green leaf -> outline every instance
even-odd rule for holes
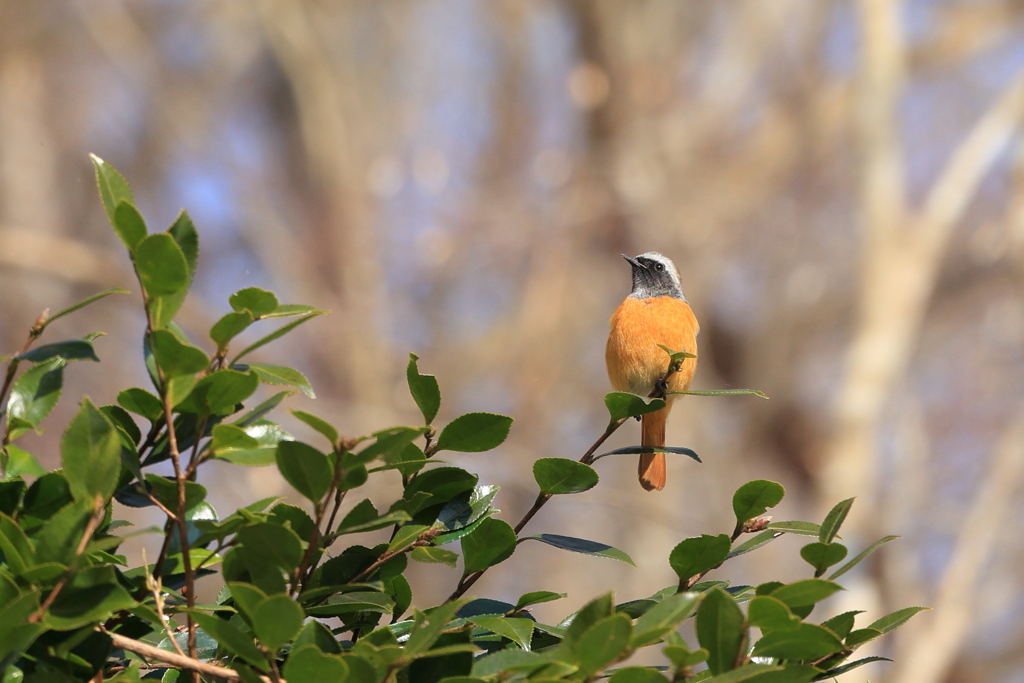
[[[825,674],[829,678],[835,678],[851,670],[872,662],[883,661],[893,661],[887,657],[872,656],[845,664],[845,665],[828,670]]]
[[[49,628],[60,631],[68,631],[102,621],[113,613],[133,607],[137,603],[131,596],[118,582],[115,570],[111,565],[90,567],[74,573],[52,604],[44,618],[44,624]]]
[[[536,461],[533,466],[533,472],[542,494],[568,494],[584,492],[594,487],[600,481],[597,472],[590,466],[570,459],[562,458],[543,458]]]
[[[655,669],[638,666],[633,666],[616,670],[608,680],[608,683],[664,683],[667,679]]]
[[[819,539],[821,543],[831,543],[841,526],[849,512],[855,499],[849,498],[839,503],[829,512],[821,526],[819,534]]]
[[[727,556],[728,559],[750,552],[770,542],[783,535],[783,533],[779,531],[769,529],[761,532],[735,547]]]
[[[456,568],[459,555],[455,552],[436,547],[427,546],[413,548],[410,554],[410,558],[415,561],[423,563],[429,563],[444,564],[452,568]]]
[[[893,631],[919,612],[928,610],[931,608],[923,607],[908,607],[894,612],[887,615],[870,624],[867,628],[877,630],[884,634]]]
[[[743,485],[735,493],[733,499],[733,508],[737,521],[736,530],[740,529],[744,522],[764,514],[768,508],[775,507],[783,498],[786,490],[778,483],[765,480],[754,480]]]
[[[6,563],[15,574],[21,575],[30,566],[36,564],[35,551],[21,526],[6,514],[0,513],[0,551],[3,555]]]
[[[136,248],[146,237],[148,233],[144,219],[132,203],[124,198],[117,202],[112,223],[113,228],[130,253],[134,252]]]
[[[437,450],[448,450],[462,452],[480,452],[490,450],[504,442],[508,435],[513,419],[506,416],[481,412],[463,414],[451,422],[442,430],[437,442]]]
[[[149,297],[160,297],[172,295],[187,287],[189,280],[188,269],[184,254],[171,235],[164,233],[158,233],[146,237],[135,249],[134,257],[135,267],[141,283]]]
[[[275,394],[252,409],[241,418],[233,423],[245,427],[255,424],[276,407],[286,398],[296,393],[289,391],[283,391]]]
[[[111,224],[115,224],[116,209],[119,202],[123,200],[134,203],[133,197],[128,183],[120,173],[102,159],[94,154],[89,155],[95,168],[97,185],[102,202]]]
[[[883,635],[878,629],[870,628],[855,629],[845,637],[845,643],[848,648],[853,648]]]
[[[620,658],[628,647],[632,631],[632,624],[629,616],[619,613],[601,620],[586,630],[574,645],[574,650],[580,665],[580,669],[590,677]]]
[[[699,537],[689,538],[679,543],[671,552],[669,558],[669,563],[679,578],[681,586],[691,578],[709,570],[721,564],[727,557],[731,544],[729,536],[724,534],[713,536],[705,534]]]
[[[789,630],[795,628],[801,623],[799,618],[792,613],[785,603],[771,596],[755,596],[748,605],[748,620],[750,625],[758,627],[765,633],[776,631]]]
[[[782,586],[772,591],[770,595],[783,602],[792,610],[799,615],[798,609],[810,607],[843,588],[830,581],[815,578],[799,581]]]
[[[480,571],[497,564],[511,557],[515,550],[517,540],[516,533],[507,522],[489,517],[482,521],[475,531],[461,539],[464,562],[464,570],[466,574]]]
[[[212,444],[213,454],[218,457],[224,451],[232,449],[253,449],[259,447],[259,442],[254,438],[248,435],[244,429],[232,424],[219,424],[213,427],[212,434]]]
[[[418,492],[423,492],[430,495],[419,509],[432,505],[443,503],[466,491],[473,489],[478,480],[477,476],[457,467],[441,467],[424,472],[411,481],[405,489],[403,498],[408,501],[412,501]],[[418,510],[409,512],[414,515]]]
[[[307,645],[294,648],[284,666],[283,673],[285,679],[291,683],[319,683],[331,681],[358,681],[358,679],[349,676],[349,667],[345,662],[346,658],[323,653],[316,645]],[[313,624],[318,622],[309,622]]]
[[[75,340],[63,341],[39,346],[15,357],[19,360],[27,360],[34,363],[40,363],[55,358],[62,358],[67,361],[78,360],[91,360],[98,363],[100,359],[96,355],[93,345],[90,340]]]
[[[469,600],[459,599],[436,607],[427,614],[414,610],[414,625],[405,644],[405,656],[415,656],[426,651],[436,642],[456,613]]]
[[[745,681],[752,681],[757,677],[765,675],[769,675],[774,672],[783,672],[786,668],[778,665],[760,664],[748,664],[743,666],[710,678],[701,679],[702,683],[741,683]]]
[[[333,473],[331,465],[326,455],[309,445],[296,441],[282,441],[278,444],[276,458],[278,468],[284,477],[296,490],[315,504],[319,502],[330,488]]]
[[[708,665],[713,674],[718,675],[735,668],[747,638],[743,615],[732,596],[720,588],[714,588],[706,594],[697,612],[696,621],[696,631],[700,646],[709,652]]]
[[[165,377],[172,378],[185,375],[193,375],[203,370],[208,366],[209,360],[204,352],[200,349],[180,341],[174,333],[168,330],[156,330],[151,333],[149,343],[156,362],[163,372]]]
[[[329,654],[341,654],[341,648],[333,633],[319,621],[311,620],[305,624],[293,644],[293,654],[306,645],[312,645],[322,652]]]
[[[278,444],[292,438],[278,425],[266,420],[259,420],[241,429],[238,423],[228,425],[217,425],[214,429],[215,440],[214,447],[214,456],[232,463],[252,467],[275,464]],[[216,441],[218,427],[231,427],[231,431],[221,431],[220,449]],[[240,438],[235,430],[241,430],[247,439]],[[228,440],[234,440],[230,445]]]
[[[314,313],[319,315],[327,313],[329,311],[324,311],[313,306],[298,304],[281,304],[272,312],[261,316],[261,319],[266,319],[292,317]]]
[[[253,585],[242,582],[229,582],[227,585],[230,593],[235,605],[241,613],[251,620],[257,606],[269,597],[260,589]]]
[[[765,529],[781,531],[789,534],[817,537],[820,532],[820,525],[809,522],[797,521],[783,521],[779,522],[770,522]]]
[[[843,643],[827,629],[814,624],[801,623],[792,628],[774,631],[762,637],[755,645],[753,651],[754,655],[800,661],[813,661],[844,649]]]
[[[105,501],[112,495],[117,486],[121,463],[120,455],[121,443],[114,424],[86,397],[78,412],[65,431],[60,443],[61,463],[75,498],[92,500],[98,496]]]
[[[411,520],[410,515],[403,511],[399,510],[356,524],[351,524],[348,516],[343,520],[339,529],[336,533],[339,535],[366,532],[376,530],[397,524],[401,524]],[[349,513],[355,512],[355,509]]]
[[[240,311],[226,314],[211,327],[209,334],[210,338],[217,344],[218,350],[222,352],[227,346],[232,339],[243,331],[253,322],[253,316],[247,311]]]
[[[383,614],[390,614],[395,606],[395,600],[385,593],[369,591],[356,591],[347,593],[338,594],[331,597],[326,605],[306,608],[306,613],[311,616],[329,617],[365,611]]]
[[[177,482],[173,476],[166,477],[153,474],[146,474],[145,480],[153,494],[162,503],[171,510],[177,510],[178,504],[178,493]],[[187,511],[192,509],[204,501],[207,492],[205,487],[195,482],[185,481],[185,507]]]
[[[338,432],[334,427],[324,420],[310,413],[299,410],[290,409],[290,412],[297,418],[328,439],[332,446],[338,443]]]
[[[16,446],[10,444],[3,448],[7,455],[7,464],[4,472],[7,478],[13,478],[25,475],[37,477],[43,476],[48,472],[38,461],[33,455]]]
[[[752,395],[768,400],[770,398],[761,391],[748,389],[734,389],[730,390],[693,391],[690,390],[682,391],[669,391],[665,394],[674,395],[716,396]]]
[[[397,427],[381,430],[374,433],[375,442],[357,453],[346,453],[343,461],[346,467],[354,465],[366,464],[381,457],[386,458],[390,455],[403,451],[413,440],[425,432],[427,428]]]
[[[497,635],[507,638],[515,643],[522,649],[528,651],[530,650],[533,631],[533,620],[524,618],[512,618],[475,616],[467,619],[472,623]]]
[[[300,325],[315,317],[324,313],[323,311],[315,311],[281,327],[269,334],[263,337],[244,349],[231,361],[231,365],[237,364],[239,360],[253,351],[283,336]]]
[[[670,595],[649,609],[637,619],[633,632],[633,636],[630,644],[632,648],[637,648],[652,644],[658,640],[670,629],[674,629],[690,616],[703,597],[703,594],[692,592],[684,592]]]
[[[679,454],[688,456],[698,462],[702,462],[698,454],[691,449],[683,447],[671,447],[631,446],[617,449],[596,455],[591,460],[591,464],[602,458],[613,455],[632,455],[652,453]]]
[[[15,430],[11,428],[13,420],[20,419],[34,426],[39,424],[52,410],[58,401],[62,391],[64,360],[57,358],[41,364],[23,373],[13,385],[7,405],[7,421],[9,431],[23,433],[22,429]],[[16,434],[12,434],[10,438],[15,438]]]
[[[230,622],[218,618],[195,610],[191,610],[192,618],[205,632],[216,640],[224,649],[264,672],[268,671],[268,666],[264,657],[251,638]]]
[[[830,567],[842,561],[847,556],[847,548],[841,544],[835,543],[811,543],[803,547],[800,552],[802,558],[815,568],[815,577],[820,577]]]
[[[823,622],[821,625],[827,628],[841,638],[845,639],[853,629],[856,615],[863,613],[863,611],[849,611],[838,615]]]
[[[275,652],[297,635],[303,624],[304,614],[302,607],[296,602],[286,595],[276,595],[267,598],[258,604],[252,612],[253,629],[258,638],[271,652]]]
[[[297,388],[310,398],[316,398],[313,390],[307,378],[299,371],[289,367],[258,363],[250,363],[234,366],[240,370],[251,369],[255,372],[261,382],[270,385],[285,385]]]
[[[251,551],[250,556],[256,555],[269,564],[283,569],[288,572],[292,571],[301,563],[302,549],[302,541],[296,533],[288,528],[265,522],[261,522],[241,528],[236,534],[246,548]]]
[[[194,275],[197,265],[199,249],[198,234],[186,210],[181,210],[174,223],[168,228],[167,233],[171,235],[181,250],[185,258],[188,269],[190,282]]]
[[[390,552],[395,552],[406,548],[416,541],[419,536],[430,527],[426,525],[409,524],[401,527],[396,531],[389,543],[387,549]]]
[[[310,539],[315,532],[317,526],[312,519],[303,509],[296,506],[283,503],[279,503],[273,507],[266,521],[283,526],[287,523],[302,539]]]
[[[253,319],[258,319],[272,312],[279,307],[276,295],[269,291],[256,287],[248,287],[236,292],[229,297],[229,304],[236,313],[247,309],[251,314]]]
[[[160,399],[151,393],[141,388],[133,387],[120,392],[117,397],[118,404],[124,409],[144,417],[153,424],[163,418],[163,408]]]
[[[523,594],[517,601],[515,605],[514,611],[519,611],[529,606],[561,599],[567,597],[567,594],[541,590],[543,591],[534,591]]]
[[[901,537],[891,535],[883,538],[878,541],[845,564],[835,572],[830,575],[829,579],[833,580],[844,574],[862,561],[881,546],[890,541],[900,538]]]
[[[121,287],[114,287],[93,295],[49,317],[43,324],[43,329],[51,323],[96,301],[112,294],[130,294],[128,290]]]
[[[181,412],[194,412],[202,417],[230,414],[234,412],[236,406],[254,393],[259,386],[259,379],[255,373],[240,371],[233,369],[222,369],[214,372],[201,379],[195,386],[187,398],[176,406]]]
[[[634,563],[626,553],[611,546],[598,542],[566,536],[551,534],[539,534],[532,536],[524,537],[519,541],[530,540],[537,540],[557,548],[574,552],[595,556],[612,558],[636,567]]]
[[[407,368],[407,381],[411,395],[419,408],[424,418],[425,424],[429,425],[436,416],[440,406],[441,397],[438,383],[435,376],[421,374],[418,369],[418,356],[410,352],[410,358]]]
[[[610,415],[611,422],[615,422],[629,418],[655,412],[665,407],[665,400],[658,398],[647,398],[624,392],[612,392],[605,396],[605,403]]]

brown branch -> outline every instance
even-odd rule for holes
[[[239,674],[233,669],[207,663],[191,657],[186,657],[171,651],[161,649],[146,643],[125,637],[117,633],[110,633],[98,626],[97,630],[106,633],[111,637],[113,646],[119,649],[126,650],[154,660],[165,662],[179,668],[229,681],[241,681]],[[265,683],[271,683],[271,678],[264,676],[259,677]],[[280,683],[285,683],[282,678]]]
[[[0,418],[6,413],[6,398],[20,362],[16,357],[10,360],[3,384],[0,388]],[[49,314],[48,307],[40,314],[32,327],[24,344],[16,356],[26,353],[30,348],[32,344],[42,333]],[[6,446],[9,442],[9,431],[5,425],[1,445]]]

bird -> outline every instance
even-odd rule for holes
[[[610,382],[616,390],[646,396],[650,394],[668,370],[670,356],[659,344],[675,351],[684,351],[696,355],[699,324],[683,293],[678,272],[672,261],[664,255],[652,251],[633,257],[622,255],[632,268],[632,291],[618,307],[610,318],[610,332],[606,347],[606,363]],[[643,415],[641,419],[641,446],[664,447],[666,422],[676,395],[666,394],[664,409]],[[640,456],[638,474],[640,484],[647,491],[662,490],[667,482],[665,453],[645,453]],[[667,382],[668,391],[686,391],[696,371],[696,358],[687,358]]]

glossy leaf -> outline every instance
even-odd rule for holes
[[[333,426],[324,420],[310,413],[304,411],[291,409],[290,412],[298,419],[303,422],[328,439],[333,446],[338,443],[338,432]]]
[[[82,627],[101,621],[111,614],[134,606],[136,602],[126,590],[119,584],[113,566],[93,566],[75,572],[51,605],[44,619],[45,625],[55,630],[66,631]]]
[[[665,400],[658,398],[647,398],[624,392],[613,392],[606,395],[604,400],[609,413],[611,422],[615,422],[629,418],[657,411],[665,407]]]
[[[116,205],[112,225],[116,233],[131,254],[146,237],[148,232],[144,219],[132,203],[125,199],[121,199]]]
[[[61,462],[73,495],[78,499],[93,499],[100,496],[104,501],[112,495],[117,485],[121,464],[120,454],[121,448],[120,438],[113,424],[89,399],[85,397],[78,412],[65,431],[60,444]]]
[[[619,659],[628,647],[632,631],[632,622],[628,616],[620,613],[603,619],[588,628],[576,642],[573,648],[580,665],[580,669],[590,677]]]
[[[783,521],[779,522],[770,522],[765,529],[781,531],[790,534],[817,537],[820,532],[820,525],[809,522],[797,521]]]
[[[735,668],[747,638],[743,615],[732,596],[720,588],[714,588],[706,594],[698,609],[696,619],[696,631],[700,646],[709,652],[708,665],[713,674],[718,675]]]
[[[213,456],[240,465],[254,467],[270,465],[276,463],[277,447],[281,442],[290,440],[291,436],[276,424],[266,420],[259,420],[241,429],[238,423],[223,426],[230,427],[231,431],[220,431],[222,439],[220,446],[215,442]],[[247,439],[238,438],[237,429],[242,430]],[[221,425],[216,425],[213,429],[216,433]],[[226,439],[238,439],[229,444]]]
[[[591,489],[598,483],[599,479],[597,472],[590,466],[567,458],[542,458],[534,462],[533,469],[534,477],[540,488],[542,494],[568,494],[579,493]]]
[[[617,669],[608,680],[608,683],[665,683],[667,679],[655,669],[638,666],[633,666]]]
[[[526,593],[519,597],[513,610],[518,611],[532,605],[553,601],[567,597],[567,594],[541,590],[543,591],[534,591]]]
[[[670,595],[646,611],[637,619],[633,631],[631,646],[635,648],[655,643],[669,629],[674,629],[691,615],[699,604],[704,594],[692,592],[684,592]]]
[[[419,408],[424,418],[424,423],[429,425],[436,416],[440,406],[441,397],[438,383],[436,377],[432,375],[420,374],[417,363],[419,357],[410,352],[410,359],[406,370],[407,381],[411,395]]]
[[[730,558],[745,554],[763,546],[784,534],[780,531],[768,529],[759,533],[740,544],[730,551],[727,558]]]
[[[187,398],[176,406],[181,412],[194,412],[201,416],[206,417],[212,414],[221,415],[233,413],[236,406],[254,393],[258,387],[259,380],[255,373],[240,371],[233,369],[223,369],[211,373],[199,380]]]
[[[781,586],[772,591],[770,595],[783,602],[792,610],[812,606],[842,589],[838,584],[822,579],[807,579]]]
[[[306,444],[295,441],[283,441],[278,444],[276,458],[278,467],[285,479],[300,493],[314,503],[318,503],[329,490],[332,477],[332,467],[325,454]]]
[[[12,439],[19,433],[24,433],[25,428],[18,428],[13,424],[13,420],[22,420],[26,423],[33,426],[37,425],[48,416],[58,401],[62,392],[64,360],[58,358],[38,365],[26,371],[14,382],[7,404],[7,424]]]
[[[47,318],[43,325],[44,328],[56,320],[87,306],[92,303],[113,294],[130,294],[129,290],[119,287],[114,287],[93,295]]]
[[[670,553],[669,562],[679,578],[681,584],[693,577],[714,568],[724,561],[729,552],[731,542],[728,535],[722,534],[715,536],[705,534],[699,537],[689,538],[679,543]]]
[[[3,471],[7,478],[13,478],[25,475],[36,477],[44,476],[48,471],[38,461],[32,454],[10,443],[3,449],[6,454],[6,466]]]
[[[918,613],[922,611],[926,611],[930,609],[926,607],[908,607],[889,614],[877,620],[869,625],[868,628],[877,630],[884,634],[896,629]]]
[[[246,310],[251,314],[253,319],[257,319],[274,311],[278,306],[277,297],[272,292],[256,287],[248,287],[236,292],[229,297],[229,303],[235,312]]]
[[[427,546],[421,546],[413,549],[410,554],[410,559],[423,563],[429,563],[444,564],[452,568],[457,567],[458,554],[452,551],[437,547]]]
[[[141,388],[133,387],[120,392],[117,397],[118,404],[124,409],[144,417],[152,423],[157,421],[163,417],[163,408],[160,399],[151,393]]]
[[[830,567],[842,561],[847,556],[847,548],[841,544],[835,543],[811,543],[803,547],[800,552],[801,557],[815,569],[815,577],[819,577]]]
[[[891,535],[881,539],[852,559],[830,575],[828,579],[833,580],[844,574],[868,557],[872,553],[883,545],[900,537]]]
[[[821,526],[819,534],[819,541],[822,543],[829,543],[833,540],[849,512],[855,499],[849,498],[837,504],[830,510]]]
[[[452,620],[457,612],[468,600],[464,599],[458,599],[436,607],[428,615],[418,611],[414,612],[414,626],[405,645],[406,656],[414,656],[426,651],[435,643]]]
[[[437,450],[448,450],[462,452],[480,452],[490,450],[504,442],[508,435],[513,419],[509,417],[490,413],[478,412],[465,414],[457,418],[443,428],[437,442]]]
[[[55,358],[61,358],[67,361],[78,360],[91,360],[95,362],[101,361],[96,354],[92,343],[88,340],[73,339],[39,346],[17,356],[18,360],[25,360],[35,363],[40,363]]]
[[[231,362],[232,365],[236,364],[242,358],[252,352],[280,338],[300,325],[317,316],[323,314],[323,311],[315,311],[281,327],[269,334],[263,337],[241,351]]]
[[[297,388],[310,398],[316,398],[313,390],[307,378],[300,372],[290,367],[258,363],[250,363],[236,366],[236,369],[244,371],[249,368],[256,373],[260,382],[271,385],[285,385]]]
[[[703,462],[698,454],[690,448],[665,446],[661,447],[641,446],[629,446],[596,455],[591,460],[591,464],[602,458],[614,455],[633,455],[651,453],[661,453],[679,455],[685,455],[693,459],[698,462]]]
[[[738,489],[734,495],[732,503],[737,522],[736,529],[741,528],[744,522],[764,514],[768,508],[776,506],[783,498],[785,494],[784,488],[778,483],[765,480],[754,480],[745,484]]]
[[[533,630],[533,620],[524,618],[488,617],[477,616],[468,618],[470,622],[497,635],[507,638],[515,643],[524,650],[529,651],[531,647],[531,642]]]
[[[254,607],[252,614],[253,629],[258,638],[271,652],[275,652],[294,638],[302,627],[304,614],[301,606],[286,595],[276,595],[267,598]]]
[[[134,255],[135,268],[144,289],[150,297],[161,297],[175,294],[187,286],[189,279],[188,267],[181,249],[172,237],[165,233],[157,233],[147,237],[136,247]]]
[[[853,629],[856,615],[863,613],[863,611],[848,611],[831,618],[823,622],[821,625],[827,628],[841,638],[845,639]]]
[[[572,537],[552,534],[539,534],[532,536],[525,537],[519,540],[537,540],[557,548],[594,556],[612,558],[628,564],[632,566],[636,566],[629,556],[624,552],[606,544]]]
[[[801,623],[799,618],[793,614],[786,604],[776,598],[769,596],[756,596],[748,603],[748,620],[750,625],[758,627],[765,633],[778,630],[791,630]]]
[[[246,310],[227,313],[211,327],[209,334],[210,338],[217,344],[219,350],[223,351],[231,340],[247,328],[253,321],[253,316]]]
[[[264,672],[268,671],[268,665],[262,654],[251,638],[230,622],[221,619],[198,611],[192,611],[192,617],[203,630],[217,641],[224,649]]]
[[[844,649],[843,643],[827,629],[814,624],[801,623],[792,628],[774,631],[762,637],[754,646],[753,654],[757,656],[774,657],[788,660],[803,661],[813,661]]]
[[[283,676],[290,683],[319,683],[331,681],[346,681],[353,680],[349,675],[349,668],[345,658],[324,653],[315,645],[297,646],[291,653],[283,668]],[[310,622],[311,625],[318,622]]]
[[[117,170],[95,154],[90,154],[90,158],[95,168],[96,180],[101,200],[110,221],[114,226],[117,206],[122,199],[134,204],[134,200],[129,185],[125,179]]]
[[[295,569],[301,561],[302,549],[302,541],[296,533],[288,528],[268,523],[258,523],[241,528],[238,532],[238,537],[245,547],[268,562],[289,572]]]
[[[150,334],[150,345],[156,362],[163,372],[165,376],[170,378],[185,375],[192,375],[203,370],[207,367],[209,360],[204,352],[200,349],[180,341],[174,333],[168,330],[156,330]]]
[[[489,517],[484,519],[474,532],[461,539],[464,563],[464,570],[466,574],[482,570],[502,562],[512,556],[515,550],[517,539],[515,532],[507,522]]]

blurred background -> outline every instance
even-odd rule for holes
[[[449,457],[502,489],[496,502],[514,524],[536,496],[529,466],[539,456],[579,457],[605,426],[607,318],[629,290],[629,267],[618,254],[658,250],[673,258],[702,329],[695,389],[757,388],[772,399],[683,397],[669,422],[669,443],[693,447],[705,460],[672,459],[665,491],[648,495],[636,483],[634,458],[604,458],[597,489],[552,501],[526,529],[602,540],[630,553],[638,568],[529,543],[473,587],[475,595],[506,599],[540,588],[569,592],[569,599],[536,608],[540,620],[556,620],[612,584],[620,601],[639,598],[675,582],[666,554],[683,537],[732,530],[731,494],[749,478],[777,479],[789,492],[774,518],[816,520],[843,497],[858,496],[843,536],[853,555],[884,534],[902,534],[844,582],[850,589],[824,610],[867,609],[866,621],[906,605],[933,606],[871,652],[896,659],[844,678],[905,683],[1024,681],[1024,552],[1019,481],[1024,460],[1024,4],[1018,0],[487,0],[90,0],[0,1],[0,335],[4,352],[16,350],[42,308],[57,310],[106,286],[126,285],[134,297],[112,297],[48,330],[50,340],[105,330],[96,345],[102,364],[77,363],[66,375],[65,396],[44,434],[19,441],[48,467],[58,467],[57,440],[82,393],[111,404],[120,388],[148,384],[139,353],[144,323],[128,262],[100,207],[87,154],[93,151],[125,173],[152,231],[163,230],[185,206],[200,229],[201,258],[191,301],[178,319],[199,345],[236,290],[254,284],[331,311],[260,354],[292,364],[310,377],[318,397],[290,403],[333,420],[349,436],[418,419],[403,378],[409,350],[441,381],[441,423],[471,409],[514,415],[511,437],[497,452]],[[274,470],[212,465],[200,475],[221,511],[269,494],[297,498]],[[736,583],[805,578],[800,537],[785,537],[725,570]],[[414,605],[444,598],[458,579],[452,569],[425,565],[416,571]],[[367,494],[382,507],[399,491],[398,476]],[[615,447],[638,442],[638,426],[631,421],[610,442]],[[316,439],[282,409],[277,416],[297,438]],[[122,512],[143,524],[160,520],[146,510]]]

